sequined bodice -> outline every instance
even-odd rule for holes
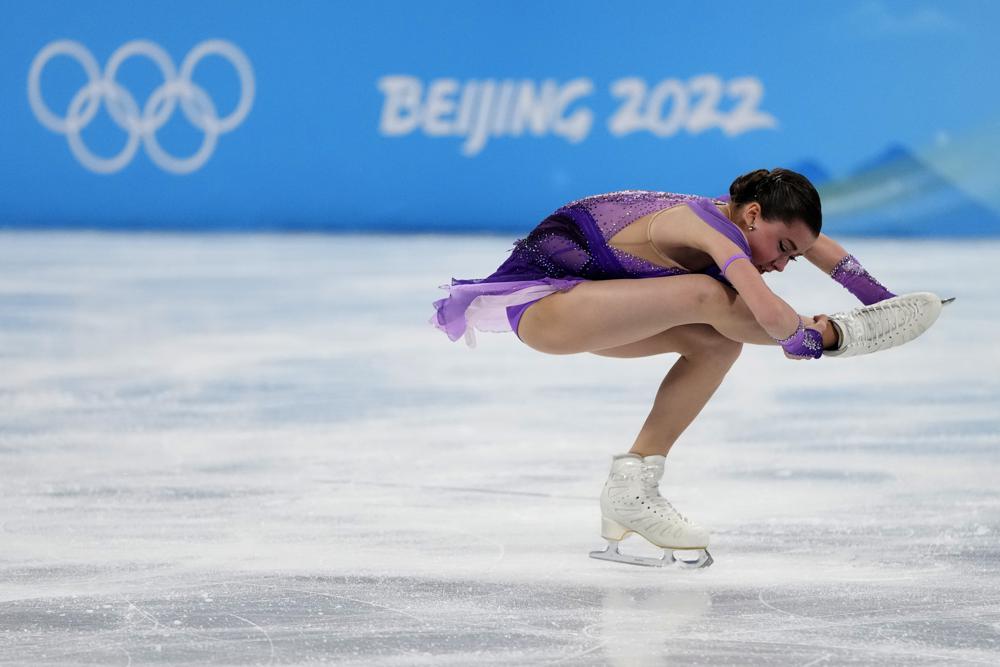
[[[706,202],[704,198],[692,195],[653,191],[627,190],[591,196],[571,202],[560,208],[540,224],[524,239],[516,242],[514,252],[544,270],[546,276],[555,277],[575,276],[593,279],[654,277],[688,273],[686,269],[658,265],[611,246],[608,241],[619,231],[642,216],[688,202]]]
[[[626,190],[586,197],[567,204],[564,208],[579,206],[586,209],[594,219],[605,240],[610,240],[619,231],[642,216],[691,201],[695,201],[704,198],[694,195],[669,193],[656,191]]]

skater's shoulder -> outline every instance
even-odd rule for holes
[[[711,253],[711,249],[716,248],[722,251],[730,250],[734,245],[743,252],[750,254],[749,243],[743,231],[724,214],[718,201],[702,197],[662,211],[657,217],[669,218],[670,223],[662,228],[668,228],[675,239],[687,246]]]

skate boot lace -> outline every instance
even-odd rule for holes
[[[918,319],[921,311],[918,303],[907,300],[890,304],[878,303],[863,309],[842,314],[843,320],[850,328],[852,334],[850,346],[861,345],[867,347],[889,341],[905,327]]]
[[[646,499],[652,507],[662,511],[665,511],[684,522],[690,525],[692,523],[683,515],[665,498],[660,495],[658,485],[658,475],[651,469],[647,470],[643,470],[640,476],[645,493]]]

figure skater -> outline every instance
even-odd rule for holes
[[[652,191],[624,191],[587,197],[561,207],[515,244],[510,256],[490,277],[451,281],[448,297],[435,302],[436,314],[430,321],[454,341],[464,336],[469,346],[475,346],[475,331],[512,331],[529,347],[547,354],[591,353],[609,357],[633,358],[672,352],[680,355],[659,387],[650,412],[629,452],[613,457],[611,471],[601,496],[602,534],[609,546],[591,556],[635,564],[658,565],[675,562],[695,568],[710,565],[708,532],[679,513],[658,491],[666,455],[684,430],[702,410],[740,354],[744,343],[779,346],[788,358],[798,360],[871,353],[907,342],[926,330],[940,314],[942,301],[927,291],[898,297],[873,278],[840,244],[821,233],[821,201],[815,188],[803,175],[781,168],[751,171],[732,182],[728,196],[716,199]],[[802,256],[853,293],[866,307],[835,315],[802,316],[766,287],[762,274],[782,270]],[[618,542],[633,531],[664,551],[659,559],[622,554]]]

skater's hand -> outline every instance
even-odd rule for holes
[[[819,332],[821,336],[824,336],[829,326],[829,318],[825,315],[814,315],[812,323],[805,322],[805,329],[812,329]],[[811,359],[814,357],[789,354],[787,351],[783,351],[786,357],[793,360],[806,360]]]

